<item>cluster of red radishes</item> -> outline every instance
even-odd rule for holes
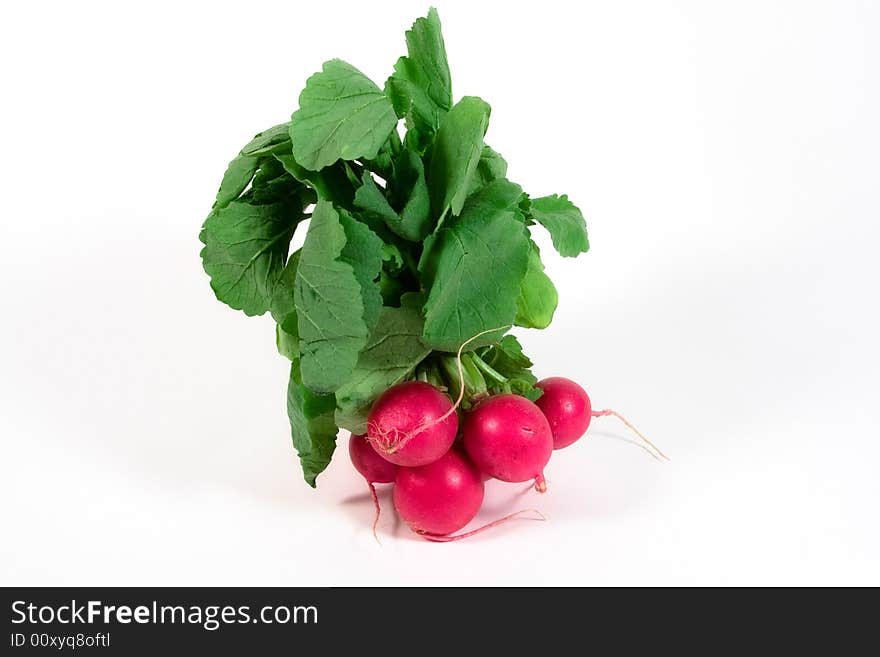
[[[413,531],[431,540],[442,541],[455,540],[472,534],[449,536],[467,525],[476,515],[483,501],[485,480],[493,477],[504,482],[524,482],[534,480],[536,489],[541,492],[547,490],[543,472],[554,449],[567,447],[583,436],[594,416],[617,414],[613,411],[593,411],[587,393],[576,383],[563,377],[550,377],[536,384],[544,392],[535,402],[515,394],[501,394],[485,398],[463,414],[460,433],[457,409],[446,395],[428,382],[410,381],[391,387],[374,403],[369,414],[366,435],[352,435],[349,444],[350,457],[355,467],[370,485],[378,516],[378,502],[373,483],[393,483],[393,499],[396,510]]]

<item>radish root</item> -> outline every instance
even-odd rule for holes
[[[374,517],[372,525],[372,531],[375,541],[381,545],[377,532],[377,527],[380,516],[380,505],[374,483],[368,481],[368,484],[374,505],[375,509]]]
[[[403,448],[411,440],[423,431],[441,423],[457,411],[463,400],[465,389],[465,380],[462,362],[462,353],[467,345],[485,335],[510,328],[511,324],[482,331],[462,343],[457,352],[456,361],[459,378],[459,394],[452,407],[439,417],[421,424],[408,432],[403,433],[396,429],[384,430],[374,423],[368,423],[368,436],[371,432],[377,438],[370,438],[374,445],[387,454],[393,454]]]
[[[534,487],[537,492],[541,493],[545,493],[547,490],[547,482],[542,472],[535,478],[534,483]]]
[[[616,411],[608,409],[597,411],[591,411],[591,417],[597,417],[612,416],[618,419],[638,436],[643,442],[649,446],[666,461],[671,461],[671,459],[667,456],[655,445],[649,440],[630,422],[622,415]]]
[[[503,523],[527,513],[531,513],[537,516],[527,519],[545,521],[546,517],[539,511],[534,509],[526,509],[512,513],[478,528],[462,534],[454,535],[437,535],[416,531],[423,539],[433,542],[450,542],[465,539],[497,526]]]

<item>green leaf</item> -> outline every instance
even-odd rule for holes
[[[490,113],[490,106],[478,97],[464,97],[443,117],[432,148],[427,179],[433,215],[441,221],[450,209],[454,215],[458,215],[468,194],[484,146],[483,141],[488,125]]]
[[[503,392],[511,392],[524,396],[533,401],[539,398],[542,393],[540,389],[534,387],[538,380],[531,371],[532,362],[523,352],[521,345],[513,335],[505,335],[500,341],[482,353],[483,360],[490,365],[493,369],[507,378],[505,385],[491,389],[494,395]]]
[[[384,306],[400,307],[401,298],[406,292],[415,290],[419,286],[408,266],[402,250],[395,245],[385,243],[383,247],[383,264],[379,283]]]
[[[414,127],[424,138],[429,138],[439,127],[442,115],[452,107],[451,79],[439,17],[435,9],[431,8],[427,17],[417,19],[406,35],[408,56],[400,58],[395,65],[395,72],[386,83],[386,92],[400,118],[407,118],[408,127]]]
[[[430,353],[431,349],[422,342],[423,323],[420,300],[413,294],[406,294],[402,299],[400,308],[385,307],[348,381],[339,388],[336,393],[337,405],[336,418],[339,425],[355,433],[364,433],[366,429],[366,417],[373,402],[382,392],[407,378],[413,371],[418,363]]]
[[[233,159],[229,164],[225,172],[213,207],[217,209],[225,208],[231,202],[238,198],[251,182],[259,164],[259,159],[254,157],[240,155]]]
[[[403,239],[419,242],[431,231],[430,210],[430,202],[422,162],[418,155],[406,150],[395,166],[394,189],[408,190],[401,200],[401,212],[397,212],[375,182],[369,172],[365,171],[362,178],[362,184],[355,193],[354,205],[364,211],[370,218],[382,221],[387,228]]]
[[[343,212],[339,217],[346,235],[346,244],[339,258],[350,265],[361,287],[365,323],[370,329],[377,320],[382,301],[377,279],[381,268],[384,253],[382,241],[366,227],[360,224]],[[296,277],[301,251],[297,250],[290,257],[274,287],[269,310],[278,325],[276,343],[282,355],[292,358],[291,354],[299,355],[299,344],[298,320],[295,304]]]
[[[392,182],[393,201],[399,209],[400,223],[398,235],[410,241],[422,241],[432,230],[430,195],[425,176],[424,164],[419,154],[411,150],[405,150],[395,161]]]
[[[294,361],[291,365],[287,396],[287,409],[293,443],[299,455],[305,481],[312,487],[316,487],[316,478],[328,465],[335,449],[338,429],[334,421],[335,399],[333,395],[315,395],[302,383],[299,361]]]
[[[588,251],[589,245],[585,220],[580,210],[565,196],[552,195],[535,199],[531,199],[529,212],[531,217],[549,231],[554,248],[564,257],[573,257]]]
[[[382,91],[360,71],[346,62],[335,59],[324,63],[322,71],[310,77],[299,99],[300,108],[292,115],[290,130],[293,152],[297,162],[307,169],[319,170],[339,160],[374,159],[398,122],[390,102]]]
[[[396,272],[402,269],[405,265],[402,253],[396,245],[392,244],[383,244],[382,251],[382,257],[385,269],[386,269],[390,272]]]
[[[542,389],[534,386],[535,381],[530,381],[526,379],[515,379],[510,381],[513,394],[518,394],[525,397],[534,403],[544,394]],[[536,377],[530,377],[533,379]]]
[[[429,291],[425,306],[426,320],[424,336],[426,342],[437,350],[454,351],[466,340],[485,330],[513,325],[517,310],[517,300],[528,263],[529,241],[524,223],[518,216],[517,204],[521,190],[518,186],[503,179],[492,183],[467,202],[460,217],[450,222],[436,233],[429,258],[420,263],[424,282]],[[474,343],[474,347],[497,340],[500,334],[493,333]]]
[[[281,164],[271,156],[267,158],[260,158],[259,168],[255,174],[249,191],[244,194],[241,198],[252,204],[266,205],[299,199],[299,207],[304,207],[316,200],[314,192],[287,173]]]
[[[317,203],[301,253],[296,273],[294,294],[302,364],[302,378],[306,386],[318,393],[333,392],[347,380],[368,337],[368,331],[365,323],[361,286],[352,266],[340,258],[346,245],[346,234],[337,212],[329,202],[321,200]]]
[[[341,207],[351,207],[354,195],[354,189],[348,179],[343,167],[339,164],[327,167],[319,171],[312,171],[301,166],[296,160],[292,154],[276,154],[274,156],[289,174],[302,183],[313,187],[321,199],[328,200]]]
[[[369,171],[364,171],[362,178],[362,183],[355,193],[354,202],[355,206],[371,217],[381,221],[390,228],[393,226],[397,227],[401,221],[397,213],[391,206],[384,194],[377,185]]]
[[[280,325],[276,324],[276,348],[281,355],[292,361],[298,360],[300,355],[299,350],[299,339],[298,335],[285,331]]]
[[[290,141],[289,132],[289,122],[274,126],[257,134],[240,152],[241,155],[258,156],[268,155],[276,150],[278,146]]]
[[[230,202],[239,198],[251,182],[261,163],[262,157],[286,142],[289,144],[288,128],[289,124],[285,123],[271,128],[256,135],[229,164],[222,180],[213,209],[226,207]]]
[[[273,287],[284,266],[291,238],[298,223],[303,217],[300,207],[293,203],[280,203],[265,205],[257,205],[241,201],[234,201],[226,207],[215,211],[206,220],[200,238],[205,245],[201,252],[204,269],[211,278],[211,285],[218,299],[250,316],[264,314],[268,309]]]
[[[386,179],[390,176],[392,169],[394,156],[401,148],[400,136],[395,128],[391,133],[388,140],[381,146],[375,158],[369,159],[364,159],[362,162],[366,168],[376,173]]]
[[[379,311],[382,306],[382,298],[377,280],[382,269],[383,253],[383,241],[364,224],[357,221],[346,212],[340,211],[340,221],[346,234],[346,243],[339,258],[351,266],[361,288],[361,295],[363,306],[363,320],[368,331],[372,330],[379,316]]]
[[[545,274],[538,247],[530,241],[529,263],[527,271],[522,283],[517,303],[517,312],[515,323],[520,327],[543,329],[550,325],[558,302],[558,294],[550,278]]]
[[[243,192],[252,181],[261,161],[261,157],[285,142],[289,143],[288,128],[289,124],[285,123],[271,128],[256,135],[229,164],[222,180],[214,205],[215,209],[226,207],[232,201],[240,197]]]
[[[290,255],[286,264],[275,283],[270,300],[270,311],[273,318],[279,326],[283,326],[288,333],[298,334],[295,303],[295,290],[296,274],[301,254],[301,248]]]
[[[523,370],[531,368],[533,363],[524,353],[521,345],[514,335],[505,335],[500,341],[491,347],[483,357],[492,367],[507,377],[513,377]]]
[[[493,181],[499,179],[506,178],[508,166],[507,163],[502,156],[487,145],[484,145],[475,174],[470,184],[468,195],[475,193]]]

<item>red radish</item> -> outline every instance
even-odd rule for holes
[[[547,419],[552,431],[554,449],[561,449],[575,442],[585,434],[593,417],[614,416],[620,420],[663,458],[669,460],[667,456],[641,433],[637,428],[618,412],[610,409],[592,411],[590,398],[582,387],[572,380],[562,377],[551,377],[538,382],[536,386],[544,391],[536,403]]]
[[[562,377],[550,377],[539,382],[535,386],[544,391],[536,403],[547,419],[552,432],[554,449],[561,449],[570,445],[579,439],[588,429],[591,419],[591,405],[589,397],[582,387],[572,380]]]
[[[349,441],[349,452],[353,465],[362,476],[370,483],[393,483],[399,467],[380,456],[373,450],[365,435],[352,434]]]
[[[400,468],[396,477],[393,492],[394,504],[399,514],[412,530],[428,538],[444,536],[461,529],[475,517],[483,501],[484,485],[479,471],[458,449],[451,449],[438,460],[426,465],[410,468]]]
[[[354,467],[367,481],[375,507],[375,514],[373,524],[373,533],[376,537],[376,528],[380,515],[380,507],[374,484],[379,483],[393,483],[399,467],[380,457],[372,448],[365,435],[351,434],[349,441],[349,454]]]
[[[520,482],[534,479],[538,490],[543,493],[547,487],[542,473],[549,460],[553,447],[552,431],[545,416],[535,404],[524,397],[512,394],[501,394],[482,401],[466,416],[463,432],[464,449],[480,470],[498,479],[509,482]]]
[[[435,461],[448,452],[454,441],[458,430],[458,418],[453,405],[449,398],[432,385],[419,381],[409,381],[390,388],[377,399],[370,412],[368,420],[368,438],[374,449],[381,457],[394,464],[409,467],[426,465]]]

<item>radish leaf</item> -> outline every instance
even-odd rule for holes
[[[335,399],[333,395],[316,395],[304,385],[300,376],[300,361],[294,361],[291,365],[287,395],[287,409],[293,443],[298,453],[301,462],[304,478],[310,486],[315,487],[317,477],[328,465],[335,449],[338,430],[334,419]]]
[[[364,172],[361,185],[355,195],[354,204],[368,216],[383,222],[387,228],[400,237],[413,242],[419,242],[431,231],[430,212],[430,202],[421,159],[413,151],[405,151],[395,165],[393,181],[395,189],[400,191],[402,197],[399,203],[401,210],[397,211],[376,184],[369,172]]]
[[[258,156],[271,154],[280,145],[290,141],[289,132],[289,122],[272,127],[257,134],[241,151],[241,155]]]
[[[563,257],[574,257],[589,250],[589,245],[585,220],[579,209],[568,199],[567,195],[553,195],[530,200],[530,217],[546,228],[550,234],[554,247]]]
[[[215,201],[214,208],[219,209],[225,208],[229,203],[238,198],[251,182],[259,166],[259,160],[255,157],[239,155],[230,162],[224,175]]]
[[[478,191],[493,181],[502,178],[506,178],[508,165],[502,156],[487,145],[484,145],[475,173],[471,181],[469,191],[469,195]]]
[[[361,295],[363,306],[363,320],[368,332],[375,326],[382,304],[382,300],[377,280],[382,267],[383,255],[383,242],[365,224],[355,221],[346,211],[339,211],[340,221],[345,232],[346,243],[339,258],[350,265],[361,288]]]
[[[451,77],[441,30],[440,20],[436,10],[431,7],[427,17],[417,19],[410,30],[406,32],[406,39],[408,55],[399,59],[395,65],[395,72],[386,83],[386,92],[393,105],[398,117],[407,119],[407,128],[415,128],[421,140],[430,139],[439,126],[441,118],[452,106]]]
[[[300,208],[288,201],[266,205],[253,204],[239,200],[213,212],[205,222],[201,237],[205,245],[201,253],[204,269],[211,278],[211,285],[218,299],[235,309],[241,310],[250,316],[264,314],[268,309],[273,287],[284,266],[290,241],[296,226],[303,216]]]
[[[478,97],[463,97],[443,118],[430,152],[430,165],[427,178],[433,215],[441,221],[450,209],[453,215],[459,214],[469,191],[483,148],[483,138],[487,130],[490,113],[490,106]]]
[[[302,362],[302,382],[316,393],[332,392],[347,380],[368,337],[361,287],[352,265],[342,260],[341,256],[346,244],[346,234],[337,212],[328,201],[319,201],[315,209],[301,253],[295,279],[294,296]]]
[[[465,341],[484,330],[512,325],[516,316],[519,291],[528,266],[529,244],[526,228],[518,215],[517,205],[521,191],[519,186],[503,179],[492,183],[475,196],[470,198],[461,215],[440,230],[431,248],[431,256],[421,265],[429,294],[425,305],[426,319],[424,337],[427,343],[438,350],[455,351]],[[475,342],[474,346],[489,343],[501,336],[503,330]]]
[[[291,117],[290,134],[295,160],[306,169],[319,170],[341,159],[374,158],[397,124],[397,118],[390,102],[382,91],[360,71],[346,62],[336,59],[325,63],[322,70],[309,78],[299,99],[300,107]]]
[[[296,322],[296,311],[294,297],[296,274],[301,253],[301,250],[296,250],[289,258],[284,268],[275,283],[270,301],[270,313],[277,323],[290,333],[298,333],[298,329],[294,326]]]
[[[347,208],[351,206],[354,194],[354,190],[342,167],[338,164],[327,167],[319,171],[312,171],[301,166],[290,153],[283,154],[275,153],[274,156],[289,174],[297,180],[314,188],[319,198],[330,201],[339,206]]]
[[[544,329],[550,325],[558,302],[558,294],[550,278],[545,274],[538,247],[534,242],[530,242],[529,262],[527,271],[522,283],[517,303],[516,325],[527,328]]]
[[[431,218],[430,195],[426,180],[423,161],[415,151],[405,150],[395,162],[391,186],[392,200],[400,209],[400,230],[399,235],[405,239],[418,242],[422,241],[433,229]]]

